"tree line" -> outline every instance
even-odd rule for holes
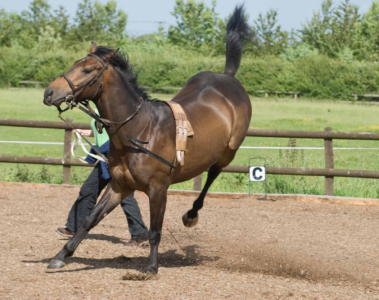
[[[53,11],[47,0],[32,0],[28,9],[18,13],[10,12],[0,9],[0,86],[18,86],[20,80],[38,80],[47,84],[70,67],[74,61],[88,53],[89,42],[93,40],[102,45],[121,48],[142,71],[139,76],[140,83],[147,86],[181,86],[193,75],[201,71],[210,70],[217,72],[223,72],[225,60],[225,32],[228,18],[223,19],[218,16],[216,0],[209,6],[198,0],[176,0],[172,13],[176,22],[166,30],[161,26],[157,27],[157,32],[136,37],[128,35],[126,28],[128,18],[127,13],[118,8],[116,1],[109,1],[105,4],[90,0],[81,0],[75,14],[71,19],[63,6]],[[246,45],[243,62],[237,76],[249,93],[257,95],[258,90],[301,92],[306,97],[325,99],[352,99],[351,94],[377,93],[379,84],[379,48],[379,0],[374,0],[369,10],[361,15],[358,7],[345,0],[335,4],[330,0],[325,0],[319,10],[297,30],[284,31],[279,24],[277,11],[270,10],[251,21],[252,33]]]
[[[145,43],[152,42],[161,45],[169,44],[213,55],[223,54],[225,50],[225,31],[228,18],[224,19],[220,18],[217,12],[216,1],[212,2],[211,6],[207,6],[204,2],[193,0],[177,0],[171,14],[175,17],[176,23],[165,32],[162,26],[157,29],[157,33],[145,35],[138,37],[129,37],[126,30],[127,18],[127,13],[118,8],[116,1],[109,1],[104,5],[97,1],[84,0],[79,3],[75,15],[71,20],[65,8],[61,6],[53,11],[47,0],[33,0],[30,4],[28,9],[18,13],[0,10],[0,45],[8,47],[19,46],[28,49],[35,47],[50,50],[62,46],[72,48],[77,48],[79,43],[95,40],[100,44],[117,45],[122,45],[131,40],[138,43]],[[379,44],[379,0],[374,0],[368,11],[361,14],[358,6],[353,4],[348,0],[344,0],[336,4],[331,0],[324,0],[319,11],[314,12],[312,18],[306,21],[299,30],[284,31],[278,22],[278,12],[272,9],[265,13],[260,13],[257,19],[252,21],[252,35],[244,52],[255,56],[280,55],[288,59],[293,59],[300,56],[321,54],[344,60],[377,60]]]

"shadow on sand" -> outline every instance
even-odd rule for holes
[[[117,237],[103,234],[89,234],[83,239],[108,241],[114,244],[126,244],[127,240],[125,239],[121,239]],[[68,241],[69,239],[70,238],[61,237],[60,241],[61,240],[65,240]]]
[[[69,270],[61,269],[53,271],[53,270],[46,271],[46,273],[66,273],[107,268],[142,271],[148,265],[148,257],[132,257],[121,256],[113,258],[105,258],[101,259],[76,257],[67,257],[65,261],[67,265],[74,263],[83,264],[87,266],[73,270]],[[196,245],[192,245],[183,248],[185,255],[183,252],[176,250],[169,250],[164,253],[160,253],[158,257],[160,267],[171,268],[197,266],[207,262],[219,261],[220,257],[218,256],[207,256],[203,255],[198,251],[199,247]],[[53,258],[45,258],[47,259],[33,261],[27,260],[21,261],[24,263],[43,263],[47,265],[51,260]],[[111,242],[125,243],[118,238],[112,239],[109,237]]]

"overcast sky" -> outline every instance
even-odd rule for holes
[[[216,9],[222,19],[232,12],[235,5],[245,2],[246,11],[250,16],[250,24],[256,18],[260,12],[264,13],[271,8],[278,10],[278,16],[279,22],[283,29],[287,30],[296,29],[300,29],[302,24],[308,19],[312,17],[312,12],[320,10],[321,6],[322,0],[226,0],[217,0],[217,5]],[[166,28],[170,25],[175,23],[175,19],[170,13],[173,9],[176,0],[117,0],[118,7],[125,11],[128,15],[127,31],[132,35],[139,35],[157,31],[158,24],[153,22],[167,22],[163,24]],[[28,8],[30,0],[12,0],[14,1],[1,0],[0,8],[4,8],[7,12],[14,11],[19,12]],[[60,5],[64,6],[70,15],[74,17],[79,1],[80,0],[49,0],[51,7],[56,8]],[[366,12],[371,5],[372,0],[351,0],[351,2],[360,6],[360,13]],[[209,6],[213,0],[204,0]],[[104,4],[108,0],[98,0]],[[334,1],[336,4],[343,0]]]

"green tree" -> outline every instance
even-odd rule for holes
[[[39,33],[37,48],[41,51],[56,50],[60,46],[61,40],[60,34],[56,34],[53,27],[52,27],[48,25],[44,27],[46,28],[41,28],[40,31],[40,35]]]
[[[49,24],[54,30],[55,34],[61,36],[59,37],[65,38],[68,33],[70,28],[69,25],[69,15],[68,15],[66,10],[63,6],[59,6],[59,8],[55,10],[54,9],[54,13],[52,17],[51,24]]]
[[[44,0],[34,0],[29,4],[29,9],[24,11],[20,14],[12,13],[8,14],[3,10],[0,11],[0,39],[1,45],[10,46],[14,44],[18,44],[26,48],[32,48],[37,42],[41,29],[43,30],[51,21],[50,5]]]
[[[43,0],[33,0],[29,6],[29,10],[24,11],[20,14],[22,18],[27,25],[27,28],[23,28],[37,40],[38,36],[42,27],[43,30],[47,25],[51,23],[52,16],[50,10],[51,8],[47,1]]]
[[[283,52],[287,45],[288,41],[288,32],[281,30],[280,24],[278,26],[277,15],[278,15],[276,10],[270,9],[264,17],[260,12],[258,20],[254,21],[255,25],[253,29],[256,35],[258,43],[256,49],[257,54],[270,55],[277,55]]]
[[[313,12],[313,17],[303,25],[303,27],[300,31],[300,35],[302,42],[306,43],[313,47],[317,49],[322,53],[330,53],[333,51],[330,44],[329,39],[331,32],[331,26],[333,15],[333,10],[332,6],[333,4],[332,0],[323,0],[321,12]]]
[[[337,8],[335,11],[332,26],[333,33],[335,46],[335,51],[340,54],[341,52],[345,53],[353,50],[355,46],[355,41],[357,33],[357,28],[361,17],[357,10],[359,10],[358,6],[351,4],[349,0],[344,0]]]
[[[158,29],[158,33],[154,35],[155,41],[156,43],[161,46],[165,45],[167,40],[167,36],[164,30],[164,28],[162,24],[159,24]]]
[[[212,1],[212,7],[207,7],[203,1],[197,2],[194,0],[176,0],[174,10],[171,14],[175,17],[177,22],[176,26],[170,26],[168,34],[168,39],[172,44],[186,47],[190,47],[194,49],[198,49],[205,45],[210,46],[214,44],[217,33],[217,25],[219,20],[218,15],[215,10],[216,5],[216,1]]]
[[[227,24],[231,16],[231,13],[227,18],[223,19],[219,18],[217,25],[217,31],[215,36],[213,50],[215,55],[225,55],[226,47],[226,36]]]
[[[322,53],[334,57],[345,57],[349,53],[353,52],[356,47],[356,39],[357,39],[359,23],[361,18],[358,12],[358,6],[351,4],[349,0],[345,0],[334,9],[332,0],[325,0],[322,4],[322,8],[321,12],[314,13],[312,19],[305,24],[300,32],[301,34],[302,41],[317,49]]]
[[[288,61],[292,61],[303,58],[304,57],[314,57],[319,55],[319,53],[317,49],[311,49],[311,47],[307,44],[304,43],[300,44],[296,47],[290,46],[292,47],[287,47],[284,51],[280,56],[283,59]]]
[[[104,5],[97,1],[93,2],[90,0],[83,0],[79,5],[76,14],[74,27],[72,29],[72,33],[71,40],[83,42],[88,41],[96,41],[100,43],[116,44],[126,37],[126,33],[125,29],[127,22],[127,14],[121,10],[117,9],[117,5],[116,1],[109,1]]]
[[[379,1],[374,0],[368,12],[364,14],[358,28],[358,35],[356,39],[356,51],[358,59],[379,60]]]
[[[8,14],[4,9],[0,9],[0,45],[10,47],[16,40],[21,30],[20,17],[18,14],[12,13]]]

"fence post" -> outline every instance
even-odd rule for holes
[[[193,190],[196,191],[201,191],[202,185],[202,174],[199,175],[194,178],[194,183]]]
[[[64,142],[64,151],[63,155],[66,155],[66,158],[71,158],[71,153],[70,151],[71,147],[71,143],[72,129],[65,129]],[[70,184],[71,174],[71,166],[63,166],[63,184]],[[66,122],[71,123],[73,122],[73,119],[68,118],[67,117]]]
[[[333,140],[331,139],[324,139],[325,157],[325,167],[328,169],[334,169],[333,147]],[[334,178],[333,176],[327,177],[325,177],[325,195],[333,196],[334,194]],[[325,128],[325,131],[328,132],[332,131],[332,127],[329,127]]]

